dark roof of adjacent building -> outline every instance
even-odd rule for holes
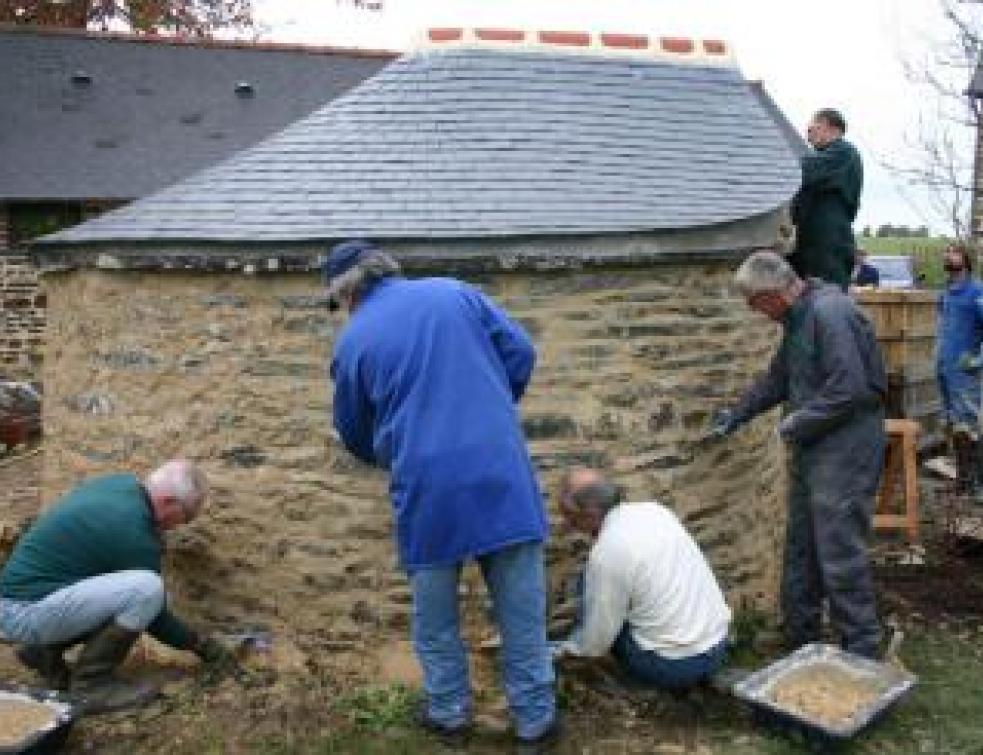
[[[187,42],[158,38],[57,32],[2,26],[0,40],[0,200],[131,199],[158,190],[255,143],[308,114],[379,70],[394,58],[394,54],[247,44]]]
[[[798,160],[773,115],[733,65],[546,50],[509,50],[462,47],[443,50],[426,50],[401,58],[348,93],[265,141],[170,188],[84,224],[46,238],[47,242],[149,241],[290,242],[358,236],[381,238],[460,238],[611,233],[694,228],[737,220],[771,211],[790,199],[801,181]]]

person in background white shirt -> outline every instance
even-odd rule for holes
[[[573,635],[554,646],[554,656],[575,655],[600,658],[610,652],[629,676],[640,682],[674,690],[698,684],[717,671],[725,659],[731,612],[711,570],[695,541],[669,509],[655,502],[623,503],[623,491],[594,469],[579,467],[567,471],[560,486],[560,510],[567,524],[594,539],[584,573],[581,613]]]

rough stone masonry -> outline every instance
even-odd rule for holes
[[[26,256],[0,249],[0,377],[13,380],[37,380],[40,375],[45,316],[45,297],[39,286],[37,271]]]
[[[365,644],[404,634],[409,619],[409,589],[394,563],[385,475],[360,464],[330,440],[330,386],[325,370],[335,329],[314,274],[145,272],[81,269],[44,275],[49,304],[44,381],[46,444],[43,490],[46,501],[92,474],[128,468],[142,474],[164,457],[180,454],[202,461],[213,483],[208,513],[172,541],[170,581],[177,607],[204,624],[269,625],[306,643]],[[689,261],[632,269],[514,271],[470,275],[529,329],[539,349],[540,360],[522,411],[536,466],[548,491],[566,464],[606,464],[626,484],[633,499],[658,498],[676,508],[701,543],[735,606],[746,600],[766,609],[775,605],[782,522],[780,452],[767,421],[756,423],[727,443],[703,448],[697,444],[713,409],[726,403],[766,361],[777,331],[753,316],[729,288],[734,264]],[[557,580],[577,549],[556,518],[548,559]]]

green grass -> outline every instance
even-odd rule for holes
[[[395,726],[403,726],[412,724],[414,712],[421,698],[418,692],[403,685],[392,685],[368,687],[357,691],[340,699],[337,704],[337,710],[345,715],[357,728],[376,733]]]
[[[900,649],[904,663],[920,678],[915,690],[883,719],[854,740],[832,750],[791,733],[783,733],[753,724],[744,707],[731,697],[708,693],[695,712],[667,697],[658,706],[638,708],[634,727],[627,729],[620,717],[602,714],[581,707],[567,712],[564,738],[558,754],[597,755],[610,752],[657,752],[660,746],[720,755],[785,755],[832,751],[848,755],[907,755],[912,752],[945,755],[983,755],[983,629],[959,632],[949,627],[908,628],[908,637]],[[437,752],[469,752],[479,754],[508,751],[510,740],[478,734],[464,750],[444,748],[438,740],[415,729],[410,715],[417,693],[398,687],[370,687],[339,699],[337,706],[353,725],[349,728],[288,744],[268,742],[254,750],[271,755],[357,753],[388,755],[422,755]],[[749,645],[759,627],[759,617],[746,613],[739,620]]]

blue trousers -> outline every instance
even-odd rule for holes
[[[159,614],[165,605],[165,592],[161,576],[149,570],[126,570],[88,578],[60,589],[37,601],[30,602],[0,599],[0,634],[7,640],[34,645],[56,644],[74,640],[95,630],[110,621],[132,631],[143,631]]]
[[[638,681],[665,689],[675,690],[690,687],[708,678],[720,668],[726,658],[727,638],[709,650],[697,655],[676,659],[664,657],[655,652],[643,648],[633,639],[626,621],[612,646],[611,653],[630,676]]]
[[[555,715],[554,674],[546,637],[546,594],[542,544],[537,542],[510,546],[477,559],[491,597],[493,616],[501,635],[502,643],[500,655],[503,683],[518,737],[525,740],[537,737],[552,725]],[[410,576],[413,599],[413,641],[423,672],[429,715],[435,721],[451,729],[469,722],[472,707],[467,651],[461,637],[458,597],[459,580],[462,563],[448,567],[416,570]]]
[[[720,668],[726,658],[727,637],[714,647],[700,654],[683,658],[667,658],[654,651],[642,648],[631,635],[629,622],[625,621],[611,648],[611,653],[628,675],[637,681],[670,690],[690,687],[708,678]],[[586,572],[581,570],[574,584],[577,626],[583,626],[586,601]]]

